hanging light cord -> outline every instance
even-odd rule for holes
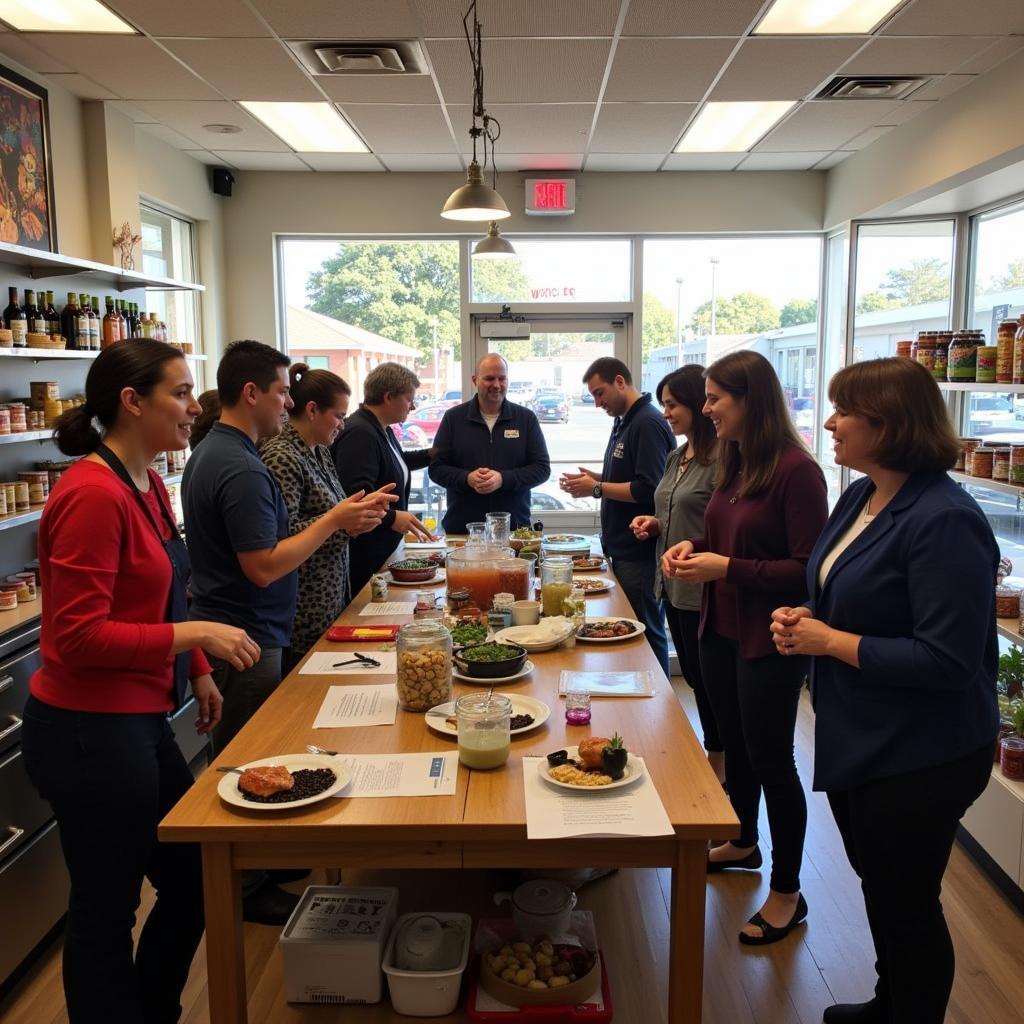
[[[484,159],[482,169],[486,170],[488,159],[488,144],[490,144],[490,156],[493,186],[496,190],[496,168],[494,160],[494,145],[501,133],[500,123],[493,117],[487,114],[484,104],[484,74],[482,52],[481,26],[477,18],[477,0],[471,0],[463,20],[464,32],[470,54],[473,72],[473,94],[472,127],[469,131],[473,141],[473,162],[477,161],[477,139],[483,138]],[[482,128],[477,122],[482,119]]]

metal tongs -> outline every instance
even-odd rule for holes
[[[352,652],[354,656],[351,660],[332,664],[332,668],[345,667],[351,665],[359,665],[370,668],[377,668],[381,667],[381,662],[373,658],[364,656],[357,652]]]

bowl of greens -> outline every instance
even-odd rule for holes
[[[466,621],[456,624],[451,630],[453,645],[463,647],[479,644],[486,640],[490,631],[487,623],[479,621]]]
[[[542,533],[536,532],[528,527],[519,527],[510,534],[509,546],[518,554],[524,551],[539,551],[542,538]]]
[[[491,642],[471,645],[463,648],[453,654],[453,661],[463,675],[481,679],[498,678],[514,675],[522,669],[527,657],[526,649],[516,644],[503,644]]]
[[[417,582],[424,582],[433,580],[437,574],[438,567],[436,562],[432,560],[416,558],[411,558],[393,562],[386,567],[395,581],[408,583]]]

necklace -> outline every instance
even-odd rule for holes
[[[729,505],[735,505],[740,498],[740,494],[738,492],[729,499]],[[742,476],[742,470],[738,470],[736,475],[737,479],[737,486],[740,477]]]

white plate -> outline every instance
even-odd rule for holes
[[[511,642],[521,646],[531,653],[536,653],[551,650],[563,642],[569,636],[570,628],[545,640],[523,640],[524,636],[532,636],[531,631],[537,631],[539,627],[535,625],[506,627],[495,634],[495,641],[500,643]]]
[[[579,587],[584,580],[592,581],[600,584],[600,588],[584,589],[585,596],[604,594],[615,588],[617,584],[615,580],[608,578],[589,576],[581,576],[574,579],[573,584],[574,587]]]
[[[330,768],[336,775],[336,781],[321,793],[311,797],[283,803],[266,803],[248,800],[238,791],[239,774],[232,772],[223,774],[218,783],[217,790],[220,797],[228,804],[255,811],[281,811],[305,806],[333,796],[350,783],[351,776],[347,769],[335,758],[306,753],[288,754],[251,761],[238,767],[242,769],[278,765],[282,765],[292,771],[303,769]]]
[[[512,682],[524,677],[533,671],[535,666],[528,658],[520,671],[512,675],[503,677],[485,678],[471,676],[463,674],[453,667],[452,673],[453,677],[461,681],[476,685],[489,686],[498,683]]]
[[[630,752],[627,757],[627,763],[623,777],[604,786],[579,786],[558,781],[551,777],[548,773],[548,769],[552,767],[548,762],[546,757],[540,760],[538,765],[539,773],[544,780],[554,786],[574,792],[604,792],[629,785],[635,782],[643,776],[644,772],[642,763]],[[570,760],[575,760],[578,755],[578,747],[573,746],[565,748]]]
[[[436,585],[444,582],[446,577],[443,571],[436,571],[434,577],[427,580],[410,582],[395,580],[389,570],[381,573],[389,585],[413,587],[426,587]]]
[[[513,716],[520,714],[533,715],[534,721],[531,725],[510,731],[513,737],[535,729],[546,722],[550,714],[550,707],[542,701],[525,695],[505,694],[511,702]],[[424,715],[427,725],[437,732],[452,736],[457,736],[457,728],[447,723],[446,716],[454,716],[455,702],[449,702],[437,706]],[[446,717],[442,717],[434,712],[440,712]]]
[[[602,558],[600,566],[594,567],[578,566],[574,565],[573,572],[576,573],[585,573],[602,572],[607,569],[607,561]]]
[[[624,616],[598,616],[585,618],[585,624],[622,621],[630,622],[634,625],[635,631],[624,636],[605,638],[588,637],[581,635],[577,635],[578,642],[591,643],[614,643],[634,639],[644,633],[646,628],[643,623]]]

